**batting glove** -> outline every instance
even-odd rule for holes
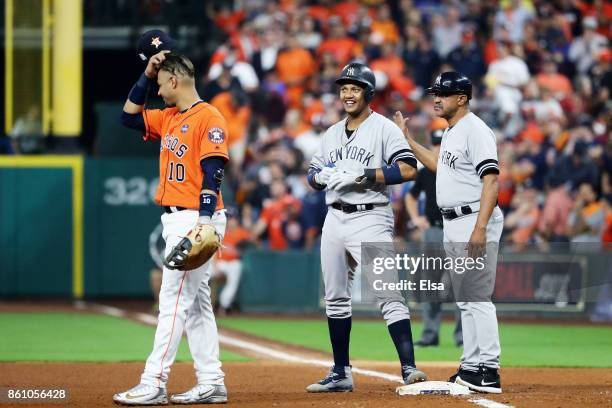
[[[360,184],[361,180],[363,180],[364,175],[363,171],[359,172],[347,170],[343,170],[337,172],[331,176],[329,180],[327,185],[329,189],[336,191],[340,191],[340,190],[353,185]]]
[[[324,167],[319,173],[315,174],[314,179],[315,182],[320,185],[327,185],[332,175],[336,173],[336,168],[334,167]]]

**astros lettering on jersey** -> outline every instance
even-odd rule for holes
[[[199,195],[202,188],[203,172],[200,165],[201,160],[214,155],[228,159],[227,128],[227,122],[216,108],[206,102],[199,102],[182,114],[177,108],[167,108],[163,110],[145,110],[143,114],[146,128],[144,140],[160,140],[159,183],[155,198],[156,203],[162,206],[176,206],[194,209],[199,209]],[[216,210],[223,209],[223,200],[219,192]]]

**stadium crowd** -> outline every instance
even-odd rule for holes
[[[367,2],[244,1],[241,8],[220,7],[208,9],[214,23],[226,33],[228,39],[216,50],[202,84],[202,95],[228,117],[233,167],[229,180],[243,225],[273,249],[312,247],[320,231],[325,207],[323,194],[308,189],[304,177],[306,166],[326,128],[343,117],[333,82],[341,67],[353,58],[368,62],[376,74],[377,91],[372,108],[389,116],[396,110],[408,113],[413,135],[426,143],[430,132],[447,125],[433,118],[430,99],[422,92],[440,71],[457,70],[471,78],[476,88],[470,107],[497,132],[501,173],[499,204],[506,214],[505,240],[520,246],[541,241],[610,241],[612,237],[612,142],[608,139],[612,123],[610,27],[612,6],[604,1],[470,1],[464,2],[403,0],[396,2],[371,1]],[[406,217],[404,200],[409,188],[396,186],[393,197],[399,236],[418,239],[419,228]]]
[[[372,103],[373,109],[390,117],[397,109],[411,117],[410,125],[413,136],[427,144],[430,132],[447,126],[443,120],[433,118],[432,102],[423,91],[441,71],[456,70],[468,76],[476,86],[470,106],[497,134],[500,167],[499,204],[506,215],[505,241],[520,246],[538,242],[612,242],[612,142],[609,136],[612,125],[612,52],[609,46],[612,4],[602,0],[510,0],[456,1],[446,0],[280,1],[244,0],[208,6],[206,13],[227,39],[216,49],[199,83],[200,96],[221,111],[228,121],[231,164],[224,190],[226,200],[239,210],[240,224],[258,244],[277,250],[316,247],[326,209],[323,193],[309,190],[305,176],[307,165],[325,129],[343,117],[334,82],[341,68],[353,58],[367,62],[376,73],[376,95]],[[398,236],[417,240],[423,226],[412,223],[404,209],[408,186],[395,186],[393,196]]]

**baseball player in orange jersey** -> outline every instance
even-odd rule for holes
[[[145,71],[132,89],[124,106],[121,120],[124,125],[144,132],[144,140],[160,141],[160,180],[155,200],[166,212],[161,216],[166,257],[172,257],[174,246],[198,223],[212,224],[220,236],[224,234],[226,222],[225,212],[219,189],[223,176],[223,169],[228,159],[226,121],[218,110],[200,99],[195,88],[194,67],[190,60],[181,55],[163,51],[150,58]],[[153,350],[148,358],[139,384],[134,388],[114,395],[114,401],[126,405],[159,405],[168,403],[166,386],[171,366],[174,362],[184,328],[193,359],[198,384],[185,393],[173,395],[170,400],[175,403],[218,403],[227,401],[227,391],[224,385],[224,376],[219,358],[218,334],[208,284],[211,272],[211,261],[198,268],[189,271],[164,268],[159,300],[159,315]],[[167,107],[161,110],[144,109],[147,89],[156,80],[159,92]]]

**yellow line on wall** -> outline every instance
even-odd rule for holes
[[[50,130],[50,125],[51,109],[50,104],[51,70],[51,47],[50,40],[51,20],[50,0],[43,0],[42,5],[42,110],[42,130],[44,135],[48,135]]]
[[[79,156],[48,155],[48,156],[29,157],[15,156],[0,156],[0,167],[9,168],[69,168],[72,172],[72,224],[73,242],[72,265],[72,280],[73,286],[72,290],[74,298],[82,298],[84,293],[84,282],[83,245],[83,225],[84,209],[83,205],[84,185],[84,162],[83,157]]]
[[[5,134],[9,134],[11,132],[13,125],[13,44],[14,40],[13,31],[13,15],[14,13],[13,0],[6,0],[5,5],[5,86]]]

